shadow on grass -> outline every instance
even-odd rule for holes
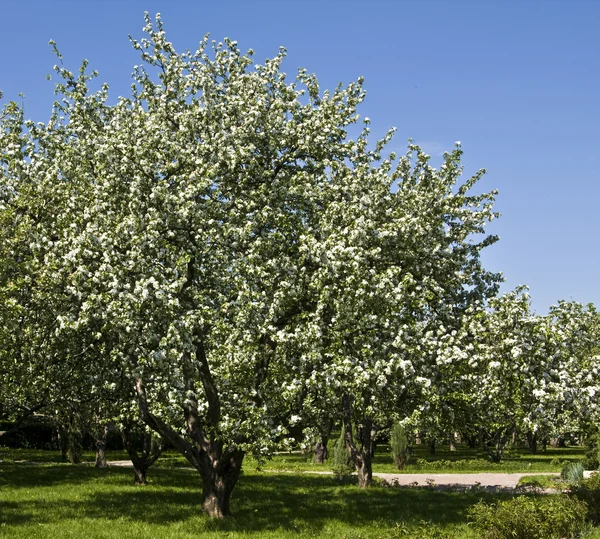
[[[320,530],[337,522],[353,527],[372,526],[390,527],[399,522],[416,525],[424,519],[441,525],[464,523],[466,509],[482,499],[487,501],[507,497],[487,493],[443,492],[424,489],[396,489],[381,487],[361,490],[355,485],[340,485],[333,477],[308,475],[244,474],[234,492],[232,499],[233,518],[217,521],[202,517],[200,507],[201,485],[199,474],[190,470],[149,470],[149,487],[133,487],[131,470],[99,470],[84,467],[72,468],[62,466],[36,467],[15,466],[6,473],[6,466],[2,470],[2,484],[15,492],[13,499],[18,499],[19,491],[33,487],[51,487],[32,490],[20,501],[2,504],[2,521],[17,526],[28,522],[57,523],[62,519],[127,520],[159,525],[166,525],[194,520],[192,524],[199,531],[264,532],[276,530],[301,531],[318,534]]]

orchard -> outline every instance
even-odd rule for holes
[[[217,519],[231,514],[230,499],[248,457],[263,461],[277,451],[314,447],[322,463],[331,436],[340,438],[362,488],[371,486],[375,442],[399,424],[409,439],[480,444],[493,462],[501,462],[506,448],[520,438],[535,452],[568,436],[582,444],[595,436],[599,419],[600,317],[594,306],[562,301],[545,315],[533,315],[526,287],[499,296],[500,275],[483,268],[479,253],[498,239],[485,230],[495,217],[495,190],[483,188],[484,170],[464,178],[458,141],[436,169],[422,149],[411,141],[401,157],[385,150],[395,131],[376,141],[370,137],[370,120],[358,114],[365,95],[361,79],[331,91],[321,89],[316,77],[301,69],[294,79],[282,72],[285,50],[261,64],[230,39],[218,44],[204,37],[196,51],[176,52],[159,19],[146,16],[145,38],[131,42],[140,55],[129,97],[110,98],[108,85],[97,85],[85,61],[77,72],[69,72],[55,43],[57,99],[46,123],[33,123],[15,101],[5,104],[0,116],[0,417],[15,427],[39,415],[56,424],[66,455],[76,463],[84,435],[93,433],[101,464],[109,428],[120,430],[140,484],[166,445],[180,453],[201,478],[203,512]],[[146,440],[136,451],[134,437]]]

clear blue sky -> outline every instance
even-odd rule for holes
[[[142,37],[143,11],[161,12],[168,36],[178,49],[195,48],[204,33],[219,41],[226,36],[238,41],[242,49],[254,48],[257,61],[275,55],[281,44],[289,50],[284,69],[293,76],[299,66],[317,74],[323,89],[364,76],[368,95],[361,114],[371,117],[373,134],[380,135],[393,125],[399,129],[392,146],[402,151],[410,137],[436,157],[458,140],[464,145],[466,173],[485,167],[489,172],[480,188],[500,190],[496,208],[503,216],[488,229],[502,238],[483,255],[486,267],[505,273],[505,291],[521,283],[530,286],[534,307],[541,314],[560,298],[600,304],[599,268],[600,130],[600,1],[505,0],[377,1],[324,0],[220,1],[36,1],[0,2],[0,85],[6,102],[24,92],[27,116],[39,122],[47,119],[54,96],[52,83],[44,79],[56,61],[47,42],[54,38],[62,52],[66,66],[75,71],[84,57],[100,72],[100,80],[110,83],[113,95],[127,94],[132,66],[140,61],[128,43],[128,35]]]

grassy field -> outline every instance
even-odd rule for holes
[[[90,466],[16,464],[4,462],[0,466],[0,536],[18,538],[45,537],[126,538],[215,537],[428,537],[423,530],[444,532],[446,537],[475,537],[466,523],[465,510],[481,499],[491,500],[499,496],[482,493],[439,492],[426,489],[396,489],[377,487],[362,492],[353,484],[340,485],[332,476],[277,474],[245,472],[231,500],[235,517],[221,522],[211,521],[199,513],[200,483],[196,472],[183,469],[152,469],[149,474],[151,484],[147,487],[133,487],[131,470],[120,468],[97,470]]]
[[[59,452],[0,449],[0,537],[23,538],[39,537],[118,538],[209,538],[213,537],[250,538],[332,537],[339,538],[415,538],[425,539],[474,538],[478,536],[469,526],[466,519],[466,509],[482,500],[488,502],[512,496],[474,490],[466,492],[376,486],[367,490],[359,490],[355,484],[341,484],[331,475],[272,473],[256,470],[256,462],[248,461],[232,500],[233,518],[222,521],[211,520],[200,514],[199,503],[201,490],[199,476],[195,471],[182,468],[185,462],[174,454],[168,454],[159,467],[153,467],[148,474],[150,486],[134,488],[132,470],[125,468],[96,469],[89,465],[74,466],[59,463]],[[263,469],[328,470],[327,465],[315,467],[302,455],[280,455],[263,465]],[[573,459],[582,457],[578,451],[553,449],[550,455],[536,455],[531,465],[556,472],[559,468],[550,464],[553,459]],[[449,457],[476,460],[477,455],[466,450],[448,455],[440,451],[437,462],[450,461]],[[375,468],[382,471],[394,471],[389,457],[383,450],[377,459]],[[512,454],[514,466],[527,464],[526,455]],[[112,452],[109,459],[125,458],[125,454]],[[443,473],[451,470],[434,467],[431,471]],[[93,454],[85,454],[86,460],[93,461]],[[588,537],[600,539],[600,532]]]

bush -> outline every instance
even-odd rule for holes
[[[484,539],[535,539],[568,538],[574,537],[587,527],[585,521],[588,510],[586,503],[580,500],[561,495],[550,495],[539,497],[531,497],[523,496],[489,505],[481,503],[469,508],[468,515],[474,526]]]
[[[415,463],[418,468],[426,469],[443,470],[449,469],[460,470],[488,469],[490,464],[489,460],[481,459],[464,459],[453,461],[444,459],[434,460],[430,461],[422,458],[417,458]]]
[[[56,429],[53,422],[40,417],[31,417],[16,430],[12,430],[16,424],[4,420],[0,421],[0,433],[5,431],[8,433],[0,436],[0,445],[11,448],[42,449],[56,449],[58,446],[56,435]]]
[[[410,450],[406,433],[404,428],[401,424],[397,423],[393,427],[391,433],[390,442],[392,457],[396,466],[399,470],[403,469],[409,458],[410,454]]]
[[[584,464],[580,461],[576,461],[574,462],[569,462],[565,463],[561,471],[561,477],[564,481],[570,485],[574,485],[578,484],[583,480],[584,474]]]
[[[571,494],[573,497],[586,503],[588,510],[587,517],[593,524],[600,524],[600,473],[594,473],[588,478],[583,480],[578,484],[573,486],[571,490]]]
[[[351,464],[349,455],[346,447],[344,433],[344,429],[342,428],[340,435],[333,448],[333,458],[332,469],[335,476],[341,480],[351,475],[354,469]]]
[[[596,470],[600,468],[600,432],[596,432],[595,434],[588,439],[585,463],[586,468],[592,470]]]

